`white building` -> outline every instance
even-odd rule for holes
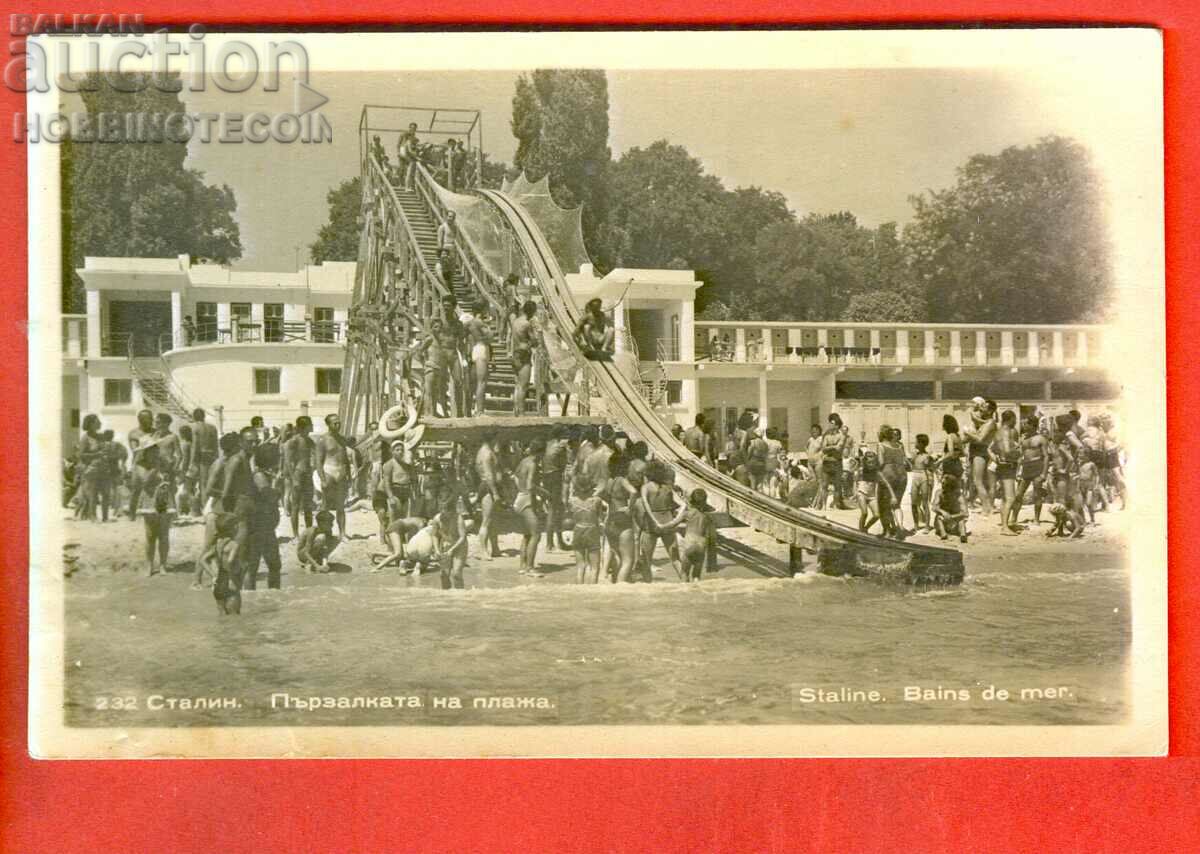
[[[690,426],[701,411],[729,431],[740,412],[751,409],[788,436],[790,449],[803,450],[811,425],[824,425],[831,411],[840,414],[855,436],[874,440],[882,423],[899,428],[909,449],[918,432],[939,440],[944,413],[969,426],[970,398],[980,394],[1021,415],[1036,409],[1051,415],[1075,408],[1084,413],[1115,409],[1122,394],[1105,372],[1108,327],[1086,325],[696,321],[693,298],[699,285],[691,271],[618,269],[600,280],[587,267],[567,278],[579,303],[600,295],[608,306],[616,303],[617,348],[636,348],[647,386],[666,385],[659,408],[666,421]]]
[[[1017,412],[1111,409],[1121,396],[1104,371],[1107,327],[1012,324],[905,324],[696,321],[693,300],[700,284],[690,270],[617,269],[600,279],[586,267],[566,278],[579,304],[597,296],[613,307],[618,350],[637,351],[644,383],[660,390],[658,409],[667,421],[689,426],[700,411],[728,430],[740,412],[753,409],[788,436],[791,449],[802,449],[811,424],[823,424],[830,411],[839,413],[856,436],[873,439],[881,423],[900,428],[909,447],[917,432],[939,437],[942,414],[955,414],[963,423],[971,396],[984,395]],[[136,411],[145,408],[183,414],[199,405],[223,430],[236,429],[260,414],[268,425],[279,425],[307,412],[321,430],[320,419],[338,408],[347,317],[356,269],[353,262],[329,262],[292,273],[234,272],[223,266],[192,265],[182,256],[174,259],[87,258],[79,271],[87,289],[87,314],[64,316],[64,448],[74,448],[83,414],[94,412],[121,437],[135,425]]]
[[[126,258],[88,257],[78,273],[86,285],[87,313],[63,316],[63,448],[75,447],[83,414],[94,413],[120,437],[134,427],[138,410],[169,411],[178,419],[198,406],[205,409],[221,430],[237,429],[259,414],[268,425],[279,425],[306,412],[318,423],[324,415],[336,411],[340,394],[346,324],[354,280],[355,263],[330,262],[289,273],[232,271],[224,266],[190,263],[186,254],[175,258]]]

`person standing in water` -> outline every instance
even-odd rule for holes
[[[887,484],[888,488],[880,490],[878,501],[880,519],[884,526],[884,533],[901,539],[906,535],[900,519],[898,519],[902,499],[907,487],[907,458],[898,431],[887,425],[880,427],[878,450],[881,480]]]
[[[988,472],[989,460],[989,448],[997,430],[995,402],[989,399],[975,398],[976,403],[971,412],[973,427],[966,435],[968,442],[968,455],[971,468],[971,475],[975,490],[975,496],[981,508],[986,515],[990,515],[994,510],[994,501]]]
[[[1000,424],[995,433],[990,450],[996,465],[995,478],[999,489],[1002,493],[1002,503],[1000,524],[1002,534],[1017,535],[1020,530],[1015,521],[1015,509],[1017,471],[1022,455],[1021,442],[1016,426],[1016,414],[1011,410],[1007,410],[1002,414]]]
[[[322,489],[322,508],[334,514],[337,521],[339,538],[343,539],[347,537],[345,508],[350,484],[354,478],[353,463],[347,440],[340,433],[341,422],[338,414],[329,414],[324,418],[327,429],[315,442],[315,454],[317,471]]]
[[[925,434],[918,434],[915,438],[916,449],[911,462],[912,469],[911,474],[912,488],[910,499],[915,529],[926,532],[931,531],[930,499],[931,495],[933,458],[928,450],[929,436]]]
[[[540,476],[541,461],[545,452],[545,441],[535,438],[528,447],[524,456],[518,464],[515,471],[517,495],[512,508],[521,518],[523,526],[519,573],[538,577],[542,574],[537,571],[536,557],[541,535],[539,512],[541,499]]]
[[[715,554],[716,544],[716,527],[707,506],[707,492],[702,489],[695,489],[690,493],[686,507],[682,508],[677,516],[667,521],[658,528],[660,533],[669,529],[674,535],[674,529],[684,523],[685,527],[681,557],[681,578],[688,582],[696,582],[700,581],[706,565]]]
[[[1029,488],[1033,488],[1034,517],[1033,525],[1040,525],[1043,500],[1046,493],[1046,482],[1049,471],[1048,439],[1042,434],[1037,416],[1029,415],[1023,420],[1023,434],[1020,442],[1021,456],[1019,474],[1007,524],[1014,529],[1018,527],[1018,520],[1026,492]]]
[[[650,568],[657,543],[661,540],[674,567],[681,579],[686,580],[682,567],[674,526],[669,523],[676,510],[674,498],[674,469],[656,458],[647,465],[639,499],[643,508],[643,524],[641,534],[641,560],[644,566]]]
[[[592,484],[585,480],[575,484],[573,494],[570,499],[569,508],[574,522],[571,544],[575,556],[578,584],[595,584],[599,582],[601,553],[602,521],[605,506],[603,500],[593,494]]]

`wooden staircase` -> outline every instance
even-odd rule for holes
[[[484,415],[513,415],[512,398],[515,386],[515,377],[506,337],[492,341],[489,377],[485,392]],[[418,192],[394,185],[397,198],[425,259],[431,269],[435,267],[437,260],[437,224]],[[483,303],[481,297],[470,285],[461,271],[457,271],[450,285],[460,309],[476,314]],[[536,413],[536,400],[527,400],[526,413]]]

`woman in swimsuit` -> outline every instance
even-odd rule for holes
[[[673,468],[658,460],[652,460],[647,467],[639,501],[643,510],[641,532],[641,560],[644,567],[651,567],[656,544],[661,540],[678,575],[684,580],[674,528],[668,524],[676,512],[673,489],[675,476]]]
[[[1032,485],[1034,508],[1034,525],[1040,525],[1043,500],[1046,493],[1046,481],[1049,469],[1049,458],[1047,452],[1047,439],[1041,432],[1039,419],[1033,415],[1028,415],[1023,422],[1023,431],[1020,443],[1021,455],[1019,476],[1010,510],[1010,517],[1007,521],[1011,527],[1017,527],[1019,514],[1022,507],[1026,492]]]
[[[609,460],[609,479],[606,489],[608,512],[605,528],[605,536],[610,548],[609,565],[617,564],[616,581],[629,583],[637,556],[637,533],[633,519],[633,505],[639,491],[626,479],[629,459],[624,455],[616,453]]]
[[[842,490],[843,450],[846,443],[846,438],[842,431],[843,424],[841,418],[835,413],[831,413],[828,417],[829,428],[824,432],[821,442],[821,462],[819,474],[817,509],[823,510],[827,507],[826,495],[828,487],[833,486],[833,502],[835,507],[842,509],[844,504]]]
[[[996,463],[995,479],[1002,491],[1002,503],[1000,524],[1003,534],[1016,535],[1020,530],[1015,521],[1020,505],[1016,504],[1016,485],[1017,469],[1022,457],[1021,443],[1016,426],[1016,413],[1007,409],[1002,415],[1000,424],[989,448]]]
[[[902,538],[907,534],[897,519],[900,503],[907,486],[907,459],[897,431],[886,424],[879,429],[878,457],[880,464],[880,477],[889,487],[879,491],[878,500],[879,516],[884,528],[884,534]]]
[[[915,529],[927,532],[931,530],[930,498],[931,494],[931,469],[933,465],[933,457],[928,453],[929,436],[925,434],[916,434],[916,450],[911,462],[911,472],[912,488],[910,499]]]
[[[997,407],[994,401],[986,399],[974,407],[971,413],[973,428],[965,434],[968,441],[968,453],[971,470],[971,484],[974,488],[974,498],[989,516],[994,510],[993,494],[988,474],[989,456],[988,448],[991,444],[997,428],[995,417]]]

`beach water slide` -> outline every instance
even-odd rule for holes
[[[829,520],[816,513],[796,508],[752,490],[702,462],[677,440],[642,395],[636,384],[615,363],[587,360],[574,342],[573,335],[580,313],[549,241],[536,219],[518,194],[482,189],[478,193],[491,203],[508,225],[525,257],[558,333],[557,340],[566,343],[608,406],[610,415],[632,435],[646,442],[658,456],[671,462],[677,473],[677,484],[685,489],[702,488],[709,494],[709,504],[749,526],[793,547],[817,553],[820,571],[838,575],[870,576],[882,580],[921,585],[960,584],[964,573],[962,554],[955,549],[908,543],[873,536]]]

